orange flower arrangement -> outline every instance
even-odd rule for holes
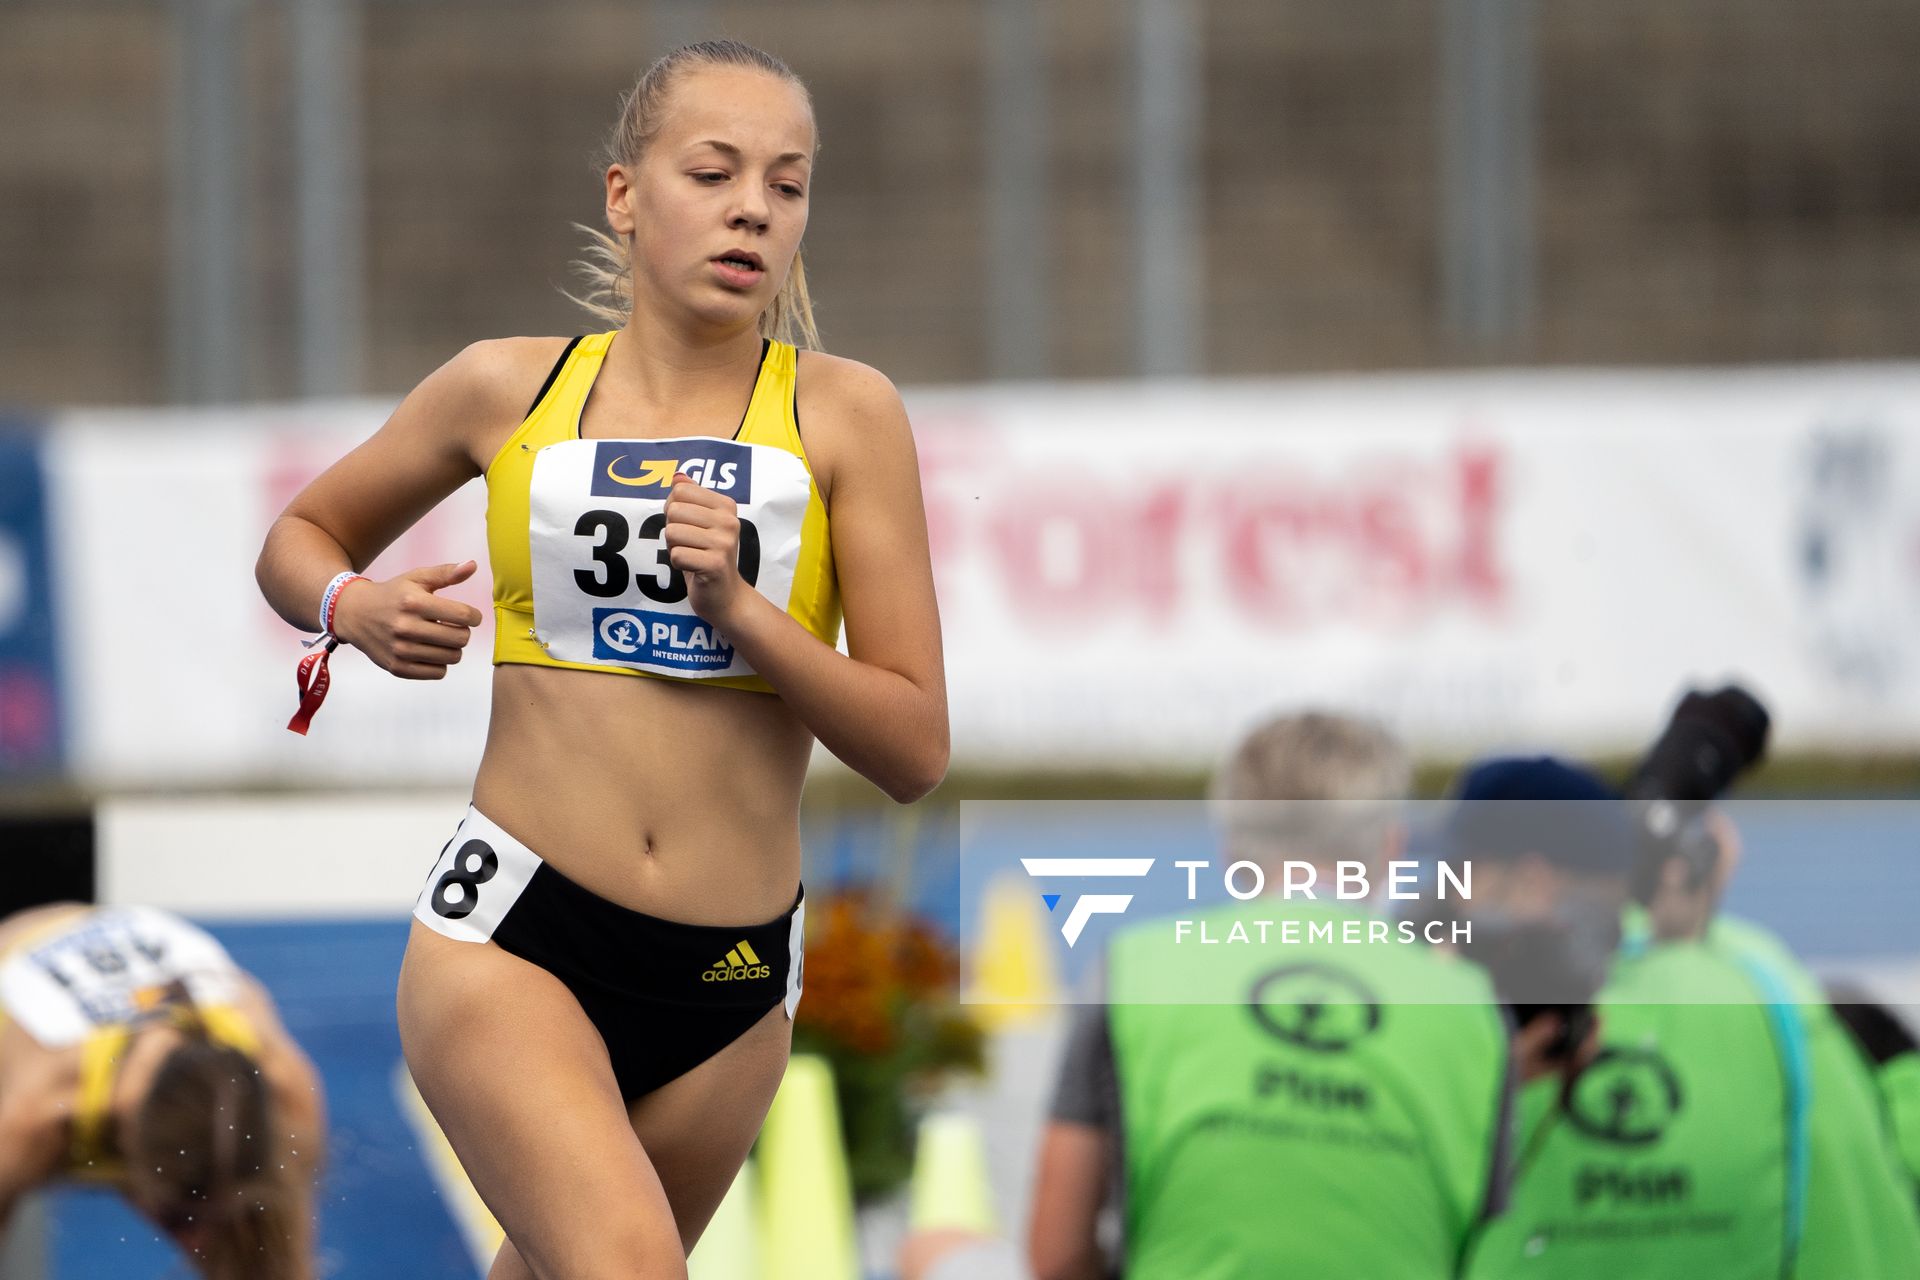
[[[811,900],[804,963],[804,993],[795,1017],[794,1051],[820,1054],[831,1061],[856,1198],[869,1201],[903,1184],[911,1169],[913,1121],[919,1108],[953,1071],[980,1073],[984,1068],[982,1031],[957,1003],[958,952],[920,917],[884,907],[870,890],[854,886],[827,896],[816,906]]]

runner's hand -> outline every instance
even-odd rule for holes
[[[727,614],[744,595],[747,588],[739,568],[741,528],[736,501],[697,484],[685,475],[677,472],[666,506],[665,540],[671,566],[685,574],[690,605],[703,620],[722,628]]]
[[[482,622],[482,612],[472,606],[434,594],[468,579],[478,569],[475,560],[457,564],[445,564],[414,569],[382,582],[367,580],[347,582],[334,605],[334,633],[341,641],[363,651],[379,667],[403,679],[442,680],[448,667],[458,662],[474,628]]]

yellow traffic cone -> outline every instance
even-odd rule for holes
[[[983,1131],[977,1119],[957,1111],[929,1115],[919,1125],[911,1189],[909,1222],[911,1230],[958,1229],[989,1237],[997,1232]]]
[[[963,992],[971,1014],[990,1032],[1031,1023],[1053,1012],[1062,994],[1055,948],[1058,935],[1030,879],[1016,872],[1001,872],[988,884],[983,897],[980,926],[970,954],[969,977]]]
[[[688,1259],[689,1280],[757,1280],[761,1274],[758,1225],[755,1209],[753,1160],[743,1163],[722,1202]]]
[[[829,1063],[817,1055],[793,1056],[761,1132],[758,1149],[762,1273],[769,1280],[860,1280],[851,1188]]]

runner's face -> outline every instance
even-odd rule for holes
[[[629,178],[632,184],[621,197],[609,183],[609,218],[617,233],[633,233],[636,302],[650,297],[672,309],[685,309],[714,327],[751,323],[772,304],[789,272],[807,223],[814,137],[811,109],[799,88],[781,77],[751,69],[706,67],[683,74],[669,91],[662,128]],[[751,254],[758,262],[738,268],[722,261],[732,250]]]

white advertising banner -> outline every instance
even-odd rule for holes
[[[1742,372],[1461,374],[1292,381],[1056,385],[912,393],[945,634],[956,765],[1206,765],[1249,720],[1280,706],[1356,707],[1386,717],[1423,752],[1531,746],[1628,750],[1650,738],[1684,682],[1743,678],[1772,705],[1782,748],[1920,748],[1920,367],[1878,366]],[[489,629],[444,684],[397,682],[343,649],[328,704],[306,740],[288,733],[297,638],[260,603],[251,569],[268,522],[299,486],[380,422],[380,405],[205,412],[72,415],[58,426],[50,455],[77,772],[110,785],[173,779],[464,782],[484,735]],[[384,556],[375,573],[484,556],[483,496],[475,483],[431,514]],[[484,607],[486,572],[453,594]]]
[[[1247,720],[1282,704],[1363,707],[1386,717],[1425,750],[1530,744],[1631,749],[1651,737],[1683,681],[1743,677],[1774,705],[1780,745],[1845,748],[1920,744],[1920,371],[1881,369],[1736,373],[1467,375],[1248,385],[1071,390],[931,399],[920,417],[960,748],[971,758],[1209,760]]]

